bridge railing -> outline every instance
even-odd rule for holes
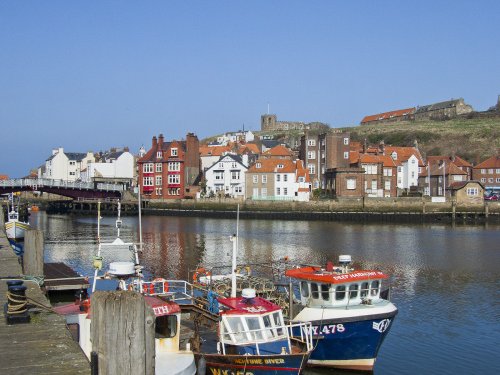
[[[45,187],[68,188],[84,190],[94,190],[117,191],[123,191],[125,190],[124,186],[119,184],[97,183],[77,181],[73,181],[49,179],[34,179],[27,178],[23,179],[18,179],[0,180],[0,187],[29,187],[36,191],[38,187]]]

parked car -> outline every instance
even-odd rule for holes
[[[492,194],[486,195],[484,197],[485,200],[497,201],[500,200],[500,198],[499,194],[493,193]]]

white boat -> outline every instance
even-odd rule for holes
[[[313,338],[315,348],[309,359],[309,365],[341,368],[346,369],[372,371],[378,352],[391,327],[398,310],[382,293],[382,282],[389,277],[378,270],[354,270],[351,266],[351,255],[340,255],[339,260],[339,266],[334,266],[330,261],[326,268],[315,266],[306,266],[287,270],[285,275],[299,282],[302,309],[291,321],[296,322],[312,322]]]
[[[180,349],[180,343],[181,309],[177,303],[159,298],[147,292],[152,291],[143,286],[138,289],[144,296],[145,302],[153,309],[155,316],[155,375],[196,375],[196,367],[194,355],[190,348]],[[100,241],[100,212],[98,212],[98,249],[97,254],[94,258],[94,281],[92,287],[92,292],[97,291],[97,280],[114,279],[118,280],[118,290],[131,291],[133,285],[153,285],[153,282],[143,282],[142,268],[139,263],[138,251],[136,243],[126,243],[120,239],[120,228],[122,223],[120,219],[120,204],[118,204],[118,217],[116,224],[118,235],[114,241],[105,243]],[[79,344],[89,359],[92,348],[90,324],[91,324],[90,307],[92,300],[92,294],[89,298],[85,293],[83,297],[73,303],[55,308],[56,312],[65,316],[69,328],[76,330]],[[109,263],[109,270],[101,275],[103,260],[102,255],[104,250],[108,253],[119,255],[128,254],[133,256],[133,262],[119,261]],[[169,287],[155,279],[154,284]]]
[[[19,200],[16,208],[14,201],[14,195],[11,193],[9,196],[8,214],[7,215],[8,220],[5,224],[5,227],[7,238],[13,240],[23,240],[25,236],[25,231],[30,228],[29,223],[25,222],[19,220]]]

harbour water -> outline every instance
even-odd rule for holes
[[[268,262],[286,257],[303,263],[324,264],[328,260],[337,261],[339,254],[351,254],[356,266],[380,269],[392,275],[392,300],[399,309],[399,313],[378,357],[374,374],[497,374],[499,366],[496,362],[500,339],[500,226],[399,225],[395,224],[362,224],[314,221],[287,221],[241,220],[239,227],[239,260],[249,262]],[[199,264],[230,263],[232,244],[229,239],[236,230],[236,218],[219,219],[147,216],[142,220],[144,248],[141,260],[147,274],[169,278],[187,278],[189,270],[195,269]],[[31,225],[45,232],[45,258],[47,262],[65,262],[84,275],[92,274],[92,258],[96,245],[97,223],[95,218],[50,215],[40,212],[31,215]],[[124,240],[139,240],[137,217],[124,217],[121,233]],[[111,240],[115,238],[115,217],[106,217],[101,222],[101,238]],[[354,372],[308,369],[306,374],[351,374]]]

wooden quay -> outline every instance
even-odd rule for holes
[[[66,375],[75,374],[91,374],[90,365],[85,355],[77,343],[72,338],[66,327],[65,319],[51,311],[50,303],[36,282],[24,280],[24,284],[27,288],[26,293],[28,303],[30,319],[30,323],[7,324],[5,310],[0,316],[0,374],[18,375],[33,374],[39,375],[44,374]],[[20,278],[22,268],[5,235],[3,222],[1,223],[0,234],[0,302],[2,311],[7,302],[7,280]]]

